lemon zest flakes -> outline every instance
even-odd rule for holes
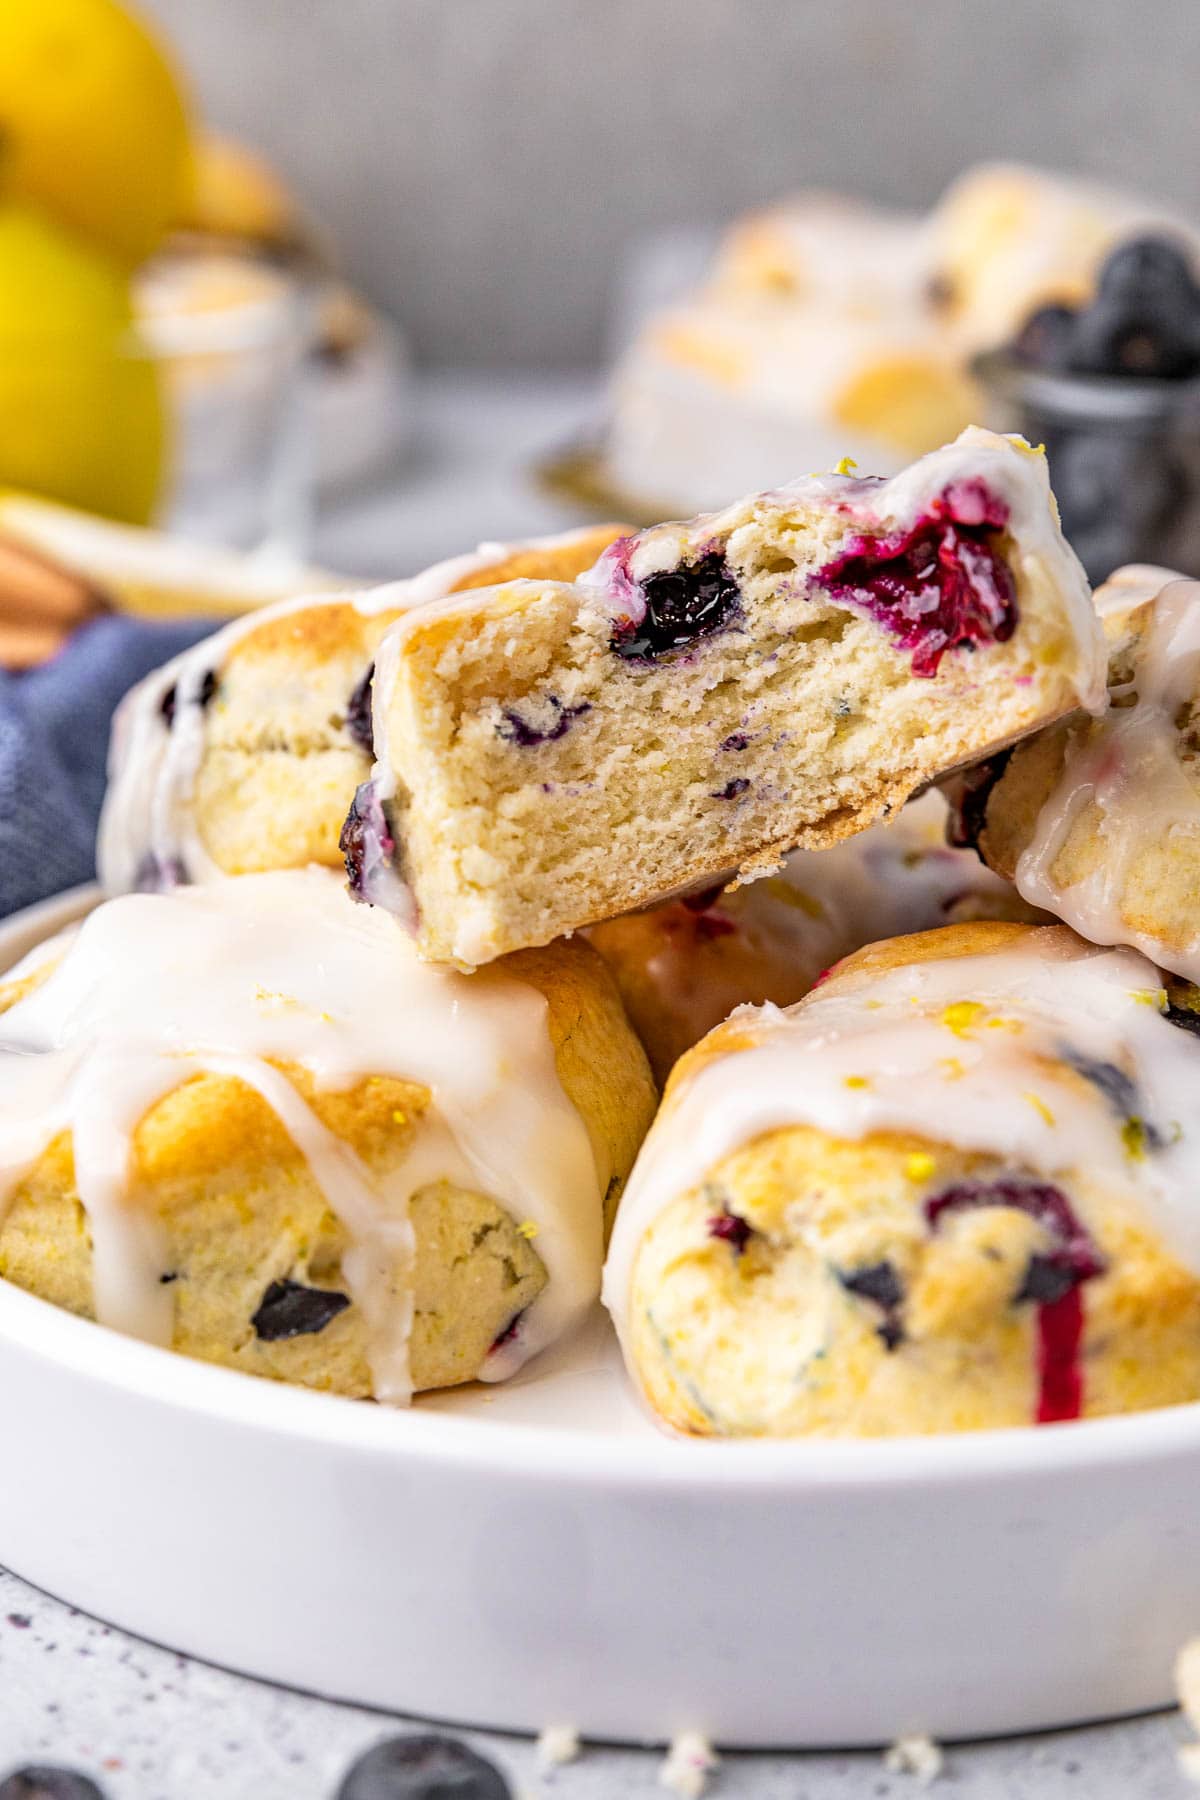
[[[1129,1116],[1121,1127],[1121,1138],[1127,1154],[1132,1161],[1141,1161],[1146,1157],[1147,1133],[1144,1122],[1136,1116]]]
[[[951,1081],[962,1079],[966,1072],[965,1066],[959,1058],[955,1057],[939,1058],[939,1067],[943,1072],[946,1079]]]
[[[1004,1030],[1014,1034],[1020,1034],[1024,1029],[1023,1023],[1019,1019],[1000,1016],[993,1016],[986,1021],[986,1028],[993,1030]]]
[[[835,468],[834,473],[839,476],[848,476],[854,474],[857,470],[858,465],[856,459],[848,455],[841,458]]]
[[[256,984],[254,992],[255,1002],[261,1006],[273,1008],[283,1011],[308,1012],[322,1023],[333,1023],[333,1015],[325,1011],[315,1013],[294,996],[278,991],[268,989],[261,984]]]
[[[844,1086],[850,1089],[867,1089],[872,1086],[870,1078],[856,1074],[851,1074],[844,1077]]]
[[[1048,1126],[1054,1127],[1056,1123],[1054,1115],[1043,1099],[1034,1092],[1025,1092],[1020,1097],[1030,1104]]]
[[[533,1240],[538,1234],[538,1226],[533,1220],[526,1220],[517,1226],[517,1234],[529,1241]]]
[[[936,1160],[929,1152],[917,1151],[907,1154],[905,1161],[905,1174],[910,1181],[919,1182],[926,1180],[935,1172]]]
[[[965,1000],[953,1003],[945,1008],[940,1017],[940,1022],[957,1037],[966,1037],[971,1027],[986,1009],[981,1002]]]
[[[1130,990],[1130,997],[1138,1004],[1150,1006],[1163,1013],[1167,1011],[1169,1003],[1168,995],[1165,988],[1159,988],[1155,990]]]
[[[399,1109],[395,1109],[392,1113],[392,1122],[398,1126],[402,1126],[408,1123],[408,1115],[403,1111]]]

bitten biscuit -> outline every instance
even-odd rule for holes
[[[844,476],[817,477],[683,525],[663,525],[616,543],[576,584],[520,581],[419,609],[389,630],[376,657],[374,785],[360,792],[343,840],[354,891],[406,914],[424,955],[468,967],[687,889],[772,871],[791,848],[825,848],[887,815],[930,780],[1103,694],[1103,645],[1085,579],[1059,530],[1043,459],[1021,441],[974,430],[887,483]]]
[[[521,576],[569,579],[589,565],[621,528],[602,526],[521,544],[494,545],[435,566],[412,580],[345,596],[313,595],[280,602],[226,628],[144,680],[124,700],[114,723],[98,853],[101,880],[110,893],[316,863],[340,868],[339,833],[356,788],[371,770],[371,662],[383,632],[408,609],[445,595]]]

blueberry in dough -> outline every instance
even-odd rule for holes
[[[351,1304],[348,1296],[336,1291],[309,1287],[290,1280],[276,1280],[269,1285],[252,1320],[256,1335],[263,1341],[277,1341],[320,1332],[339,1314]]]
[[[646,611],[640,623],[624,626],[613,636],[613,648],[623,660],[652,661],[666,653],[714,633],[734,622],[740,613],[741,599],[738,585],[720,553],[713,552],[693,564],[651,576],[641,585]]]
[[[369,755],[373,755],[373,723],[372,719],[373,697],[374,661],[353,690],[347,704],[345,720],[346,730],[354,742]]]

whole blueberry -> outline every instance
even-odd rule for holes
[[[434,1735],[390,1738],[374,1746],[352,1765],[338,1790],[336,1800],[512,1800],[511,1788],[496,1766],[455,1739]]]
[[[101,1788],[88,1777],[76,1771],[57,1766],[43,1765],[30,1765],[11,1772],[0,1784],[0,1800],[105,1800]]]
[[[1162,298],[1131,296],[1127,299],[1100,297],[1076,322],[1070,352],[1071,365],[1077,372],[1137,378],[1182,379],[1195,374],[1200,366],[1200,309],[1171,303]]]
[[[1064,371],[1070,367],[1078,314],[1072,308],[1059,304],[1049,304],[1038,309],[1025,321],[1014,342],[1015,353],[1023,362],[1051,371]]]
[[[1155,298],[1198,305],[1200,300],[1188,253],[1180,242],[1159,236],[1144,236],[1121,243],[1106,258],[1097,276],[1097,293],[1104,301]]]

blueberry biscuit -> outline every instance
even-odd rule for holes
[[[897,808],[924,783],[1103,694],[1103,645],[1084,576],[1059,531],[1043,459],[1021,441],[974,430],[887,483],[841,475],[812,478],[688,523],[664,525],[616,542],[578,582],[518,581],[418,609],[390,629],[379,648],[374,689],[375,781],[357,797],[343,840],[354,891],[406,913],[424,955],[468,967],[697,885],[772,872],[788,850],[832,845]]]
[[[1109,710],[1100,718],[1077,713],[955,781],[958,841],[974,844],[991,867],[1013,880],[1027,901],[1059,917],[1094,943],[1131,945],[1180,976],[1200,982],[1200,587],[1165,570],[1134,565],[1118,571],[1095,596],[1109,643]]]
[[[982,918],[1049,922],[969,851],[946,844],[947,802],[935,789],[906,805],[897,816],[825,851],[794,851],[776,875],[733,889],[711,891],[601,923],[586,934],[611,967],[627,1009],[661,1083],[677,1059],[739,1005],[772,1002],[783,1007],[799,1000],[831,965],[865,944],[904,933]]]
[[[309,864],[340,866],[338,838],[348,806],[371,765],[370,694],[372,659],[382,634],[404,611],[429,599],[516,576],[572,577],[591,562],[620,529],[609,525],[522,544],[483,546],[478,552],[437,565],[414,579],[351,595],[311,595],[278,603],[228,627],[140,683],[118,709],[110,752],[110,784],[101,823],[98,856],[101,879],[109,893]]]
[[[876,945],[853,956],[795,1008],[739,1011],[679,1063],[621,1203],[604,1282],[632,1376],[655,1413],[677,1430],[708,1436],[874,1436],[1043,1423],[1158,1406],[1200,1397],[1200,1215],[1193,1176],[1200,1133],[1200,1050],[1193,988],[1164,989],[1158,970],[1132,950],[1099,951],[1060,927],[976,922]]]
[[[72,937],[45,947],[0,988],[0,1276],[68,1310],[203,1360],[320,1389],[403,1404],[413,1391],[504,1376],[575,1323],[598,1293],[605,1222],[655,1107],[654,1084],[602,963],[583,943],[527,953],[473,978],[423,965],[394,919],[353,906],[336,874],[317,868],[240,877],[163,894],[128,895],[101,905]]]

